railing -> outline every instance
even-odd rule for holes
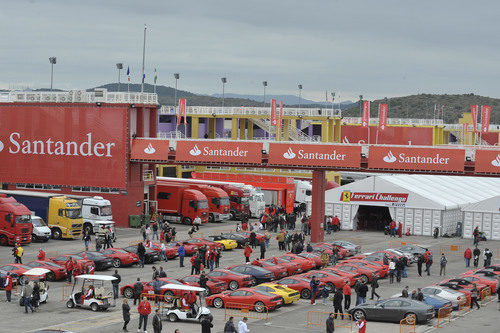
[[[451,317],[452,307],[450,306],[444,306],[438,310],[437,324],[436,324],[435,328],[441,328],[443,327],[439,325],[441,324],[445,321],[451,322]]]
[[[463,316],[466,312],[467,313],[471,311],[471,298],[468,296],[464,297],[466,298],[461,298],[459,301],[458,310],[458,314],[459,316]]]
[[[143,171],[142,180],[145,181],[153,181],[154,179],[154,175],[153,170],[145,170]]]
[[[326,326],[326,321],[330,313],[331,312],[313,311],[307,311],[307,321],[306,325],[307,329],[310,329],[310,326]],[[345,328],[349,329],[349,332],[352,332],[353,326],[353,322],[352,315],[345,313],[335,313],[334,324],[335,328]]]
[[[411,315],[404,318],[400,321],[400,333],[416,333],[416,317],[415,315]]]
[[[401,118],[387,118],[387,125],[427,125],[431,126],[438,125],[444,125],[443,119],[429,119],[427,118],[423,119]],[[361,117],[342,117],[342,123],[349,124],[361,124]],[[378,124],[378,117],[373,117],[375,118],[370,118],[370,124]]]
[[[95,91],[89,92],[82,90],[74,90],[58,92],[48,92],[20,91],[0,92],[0,102],[24,102],[29,103],[33,102],[42,103],[92,103],[131,104],[145,104],[158,105],[158,98],[157,94],[153,93],[125,92],[108,92],[107,89],[95,89]]]
[[[166,139],[175,139],[186,138],[186,137],[182,132],[178,131],[171,131],[166,133],[164,132],[157,132],[157,138]]]
[[[485,287],[481,292],[481,305],[484,305],[488,303],[491,299],[491,288],[489,287]]]
[[[225,303],[224,306],[224,320],[226,320],[230,317],[246,317],[250,319],[264,320],[268,321],[269,311],[268,307],[262,305],[260,309],[263,311],[257,312],[253,305],[246,304],[232,303]]]

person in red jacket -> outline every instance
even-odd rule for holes
[[[345,284],[343,288],[344,302],[344,309],[347,310],[349,309],[351,301],[351,288],[348,282],[347,284]]]
[[[250,263],[250,256],[252,253],[253,252],[249,245],[247,244],[245,247],[244,251],[244,255],[246,259],[247,264],[249,261]]]
[[[470,261],[472,257],[472,252],[470,248],[467,248],[464,253],[464,260],[465,258],[466,267],[469,267],[470,265]]]
[[[46,256],[45,252],[40,248],[39,251],[39,253],[37,257],[38,260],[43,261],[45,260]]]
[[[138,311],[140,315],[139,320],[139,322],[138,333],[141,329],[142,323],[144,323],[144,332],[146,333],[147,331],[147,323],[148,317],[151,312],[151,306],[146,297],[144,297],[142,301],[142,302],[139,303],[138,307]]]
[[[66,269],[68,282],[71,283],[71,279],[73,274],[74,265],[73,264],[73,258],[70,257],[69,260],[66,261],[65,267]]]
[[[336,232],[340,230],[340,221],[338,217],[339,216],[335,216],[333,219],[332,223],[333,225],[333,231]]]
[[[13,281],[11,276],[10,273],[11,272],[8,272],[4,282],[4,284],[3,286],[6,292],[6,294],[7,302],[11,302],[11,298],[12,284]]]
[[[243,222],[241,226],[241,229],[244,231],[248,231],[248,224],[245,222]]]
[[[403,226],[401,222],[399,222],[398,227],[398,234],[399,238],[402,238]]]
[[[356,328],[358,328],[358,333],[365,333],[366,331],[366,321],[362,315],[356,323]]]
[[[395,237],[396,222],[393,219],[390,223],[389,227],[390,231],[390,237]]]

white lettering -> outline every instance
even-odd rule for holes
[[[77,143],[72,141],[70,141],[66,143],[67,149],[67,155],[69,155],[78,156],[78,152]],[[70,153],[71,149],[71,145],[73,148],[74,153],[72,154]],[[63,154],[64,156],[64,153]]]
[[[39,154],[44,155],[44,145],[42,141],[39,141],[35,140],[37,141],[33,141],[33,154]],[[40,151],[39,153],[37,147],[40,146]]]
[[[94,155],[98,156],[99,157],[103,156],[104,154],[105,153],[101,153],[97,150],[100,149],[104,149],[104,147],[105,147],[103,143],[99,142],[97,142],[94,147]]]
[[[64,155],[64,146],[63,142],[59,141],[55,142],[55,144],[56,148],[54,154],[57,155]]]
[[[107,152],[106,157],[109,157],[113,156],[111,154],[111,147],[114,147],[115,145],[115,143],[108,143],[106,144],[107,148]]]
[[[83,156],[91,156],[92,154],[91,150],[90,149],[91,143],[90,145],[91,139],[91,133],[88,133],[87,136],[87,141],[82,143],[80,146],[80,154]],[[84,152],[84,148],[85,144],[87,147],[87,153]]]
[[[406,156],[405,153],[400,153],[398,157],[399,157],[399,161],[400,163],[427,164],[441,164],[445,165],[450,163],[449,162],[450,158],[447,158],[441,157],[439,153],[434,156],[435,157],[429,156]]]
[[[22,153],[25,154],[31,154],[31,145],[30,141],[26,140],[24,140],[23,143]]]
[[[345,161],[346,155],[347,154],[341,154],[336,152],[336,150],[335,150],[331,153],[309,152],[305,152],[302,149],[298,151],[298,159],[321,160],[343,161]]]
[[[208,147],[204,147],[203,150],[203,155],[206,156],[214,156],[235,157],[247,157],[248,155],[248,151],[246,150],[240,150],[239,146],[235,150],[221,148],[219,149],[211,149]]]
[[[9,148],[9,152],[13,154],[15,154],[19,152],[20,146],[18,142],[14,139],[14,135],[15,137],[16,135],[18,140],[20,138],[20,134],[16,132],[12,133],[11,133],[10,137],[10,141],[17,149],[16,151],[12,150],[12,148]]]
[[[48,138],[46,142],[47,146],[47,153],[50,155],[52,155],[51,147],[51,143],[53,142],[49,137],[49,140]]]

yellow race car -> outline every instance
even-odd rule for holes
[[[297,291],[279,284],[271,283],[263,283],[254,287],[254,288],[258,290],[274,294],[282,297],[285,304],[291,304],[296,301],[300,300],[300,293]]]
[[[225,239],[224,239],[220,236],[210,236],[209,235],[208,240],[222,244],[224,246],[224,250],[230,250],[236,248],[238,245],[236,241],[235,240]]]

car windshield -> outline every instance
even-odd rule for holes
[[[265,260],[264,263],[270,266],[274,266],[276,265],[272,259],[268,260]]]
[[[255,292],[259,294],[271,297],[275,297],[276,296],[268,292],[263,291],[259,289],[254,289]]]
[[[33,226],[38,227],[42,227],[47,225],[45,223],[41,218],[37,217],[32,217],[31,221],[33,225]]]
[[[15,219],[17,224],[22,224],[31,223],[31,215],[19,215],[15,217]]]
[[[112,210],[111,205],[107,205],[109,206],[105,206],[101,207],[101,216],[112,216]]]
[[[229,198],[227,197],[223,197],[225,198],[220,198],[220,205],[223,206],[228,206],[230,205],[229,200]]]
[[[43,263],[48,266],[49,266],[57,268],[62,268],[61,266],[54,263],[48,262]]]
[[[202,200],[198,201],[197,205],[198,209],[208,209],[208,200]]]
[[[115,249],[115,252],[123,254],[127,254],[127,251],[120,249]]]
[[[81,213],[81,209],[79,208],[75,209],[68,209],[66,210],[68,218],[73,219],[80,219],[82,217]]]

